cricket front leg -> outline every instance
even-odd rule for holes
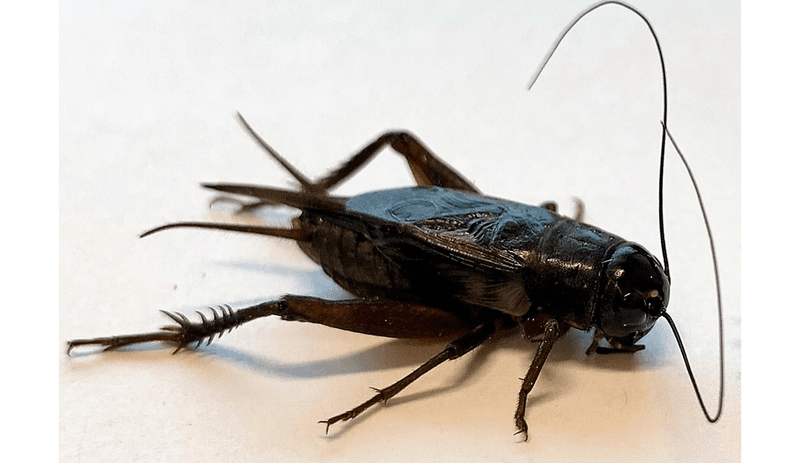
[[[519,392],[517,408],[514,417],[517,430],[516,434],[522,434],[525,442],[528,437],[527,433],[528,427],[524,417],[527,403],[527,398],[533,387],[549,354],[558,338],[562,336],[568,329],[568,325],[551,318],[546,320],[543,324],[541,332],[537,328],[537,334],[542,333],[543,337],[538,347],[537,351],[526,375],[523,381],[522,386]],[[529,329],[526,325],[526,331]]]

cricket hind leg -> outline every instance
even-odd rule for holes
[[[247,132],[254,140],[258,144],[291,175],[297,180],[301,187],[301,191],[325,195],[326,191],[320,188],[274,149],[253,129],[240,113],[237,112],[237,118]],[[244,202],[239,199],[224,195],[215,197],[210,204],[212,206],[218,203],[227,202],[235,204],[237,207],[236,213],[240,214],[253,212],[263,207],[280,205],[276,201],[260,200],[249,202]]]
[[[376,395],[355,408],[320,422],[326,425],[326,435],[332,424],[342,421],[347,421],[356,417],[371,407],[379,403],[387,401],[424,374],[446,361],[455,359],[471,351],[486,341],[502,327],[503,320],[499,317],[480,324],[461,336],[452,341],[439,353],[398,381],[383,389],[375,389]]]
[[[393,131],[382,134],[351,157],[338,168],[333,170],[316,182],[312,182],[260,137],[241,114],[237,113],[237,117],[251,137],[261,146],[300,183],[302,191],[325,195],[330,189],[334,188],[354,174],[374,158],[381,149],[389,145],[407,161],[418,186],[436,186],[475,193],[480,193],[478,189],[459,172],[439,158],[411,133],[403,131]],[[274,201],[260,200],[244,204],[240,200],[221,195],[213,201],[233,201],[239,205],[239,212],[249,212],[261,207],[280,204]],[[573,219],[582,223],[585,209],[584,203],[575,197],[575,211]],[[539,206],[552,212],[557,212],[557,204],[551,200]]]
[[[320,195],[324,195],[361,169],[384,147],[390,146],[406,159],[418,186],[436,186],[476,193],[480,193],[478,189],[461,174],[436,156],[425,145],[409,132],[397,131],[384,133],[352,156],[338,168],[332,171],[316,182],[310,180],[268,144],[249,124],[241,114],[237,113],[238,119],[248,133],[267,153],[287,170],[299,183],[302,191]],[[234,202],[238,207],[237,213],[248,213],[263,207],[279,204],[268,200],[258,200],[249,203],[225,196],[221,196],[212,200],[212,205],[219,202]]]
[[[423,186],[437,186],[478,193],[478,189],[461,174],[436,156],[425,145],[409,132],[401,131],[393,131],[382,134],[351,157],[339,167],[329,173],[319,180],[313,182],[300,172],[261,138],[239,113],[239,119],[245,129],[253,138],[260,145],[298,181],[303,191],[324,194],[341,183],[354,174],[374,157],[384,146],[390,146],[406,160],[418,185]]]
[[[359,299],[335,301],[312,297],[288,295],[278,299],[235,310],[225,305],[217,309],[211,308],[211,318],[198,311],[201,321],[192,323],[184,314],[161,311],[177,324],[162,327],[159,331],[147,333],[73,340],[68,342],[67,354],[79,346],[97,346],[109,351],[127,346],[151,342],[165,342],[176,346],[175,353],[194,344],[197,348],[205,340],[209,345],[213,339],[249,321],[273,315],[288,321],[300,321],[320,324],[349,331],[394,338],[431,338],[461,334],[470,328],[469,324],[451,313],[419,304],[380,300]]]
[[[405,158],[418,186],[436,186],[475,193],[479,193],[478,189],[461,174],[438,157],[411,133],[404,131],[391,131],[383,134],[367,145],[340,166],[315,183],[319,187],[327,191],[341,183],[355,173],[370,161],[382,148],[389,146]]]

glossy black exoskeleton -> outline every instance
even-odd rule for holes
[[[527,398],[555,342],[569,329],[594,330],[594,339],[586,352],[634,352],[645,347],[635,343],[648,333],[660,316],[667,319],[677,336],[676,328],[666,312],[670,287],[668,272],[644,247],[581,221],[581,209],[574,220],[558,214],[551,202],[538,207],[482,195],[477,188],[407,132],[387,132],[365,147],[338,169],[312,183],[262,140],[240,116],[248,132],[300,182],[300,191],[245,185],[225,184],[203,185],[219,192],[255,199],[241,210],[283,204],[302,211],[289,228],[186,222],[170,224],[148,231],[143,236],[170,228],[195,227],[267,235],[292,240],[336,282],[355,297],[348,300],[330,300],[292,295],[237,310],[225,306],[193,323],[183,315],[165,312],[176,324],[150,333],[69,341],[68,352],[77,346],[94,345],[109,349],[156,340],[182,347],[207,341],[248,321],[273,314],[285,320],[312,322],[350,331],[397,338],[452,337],[444,350],[404,377],[353,409],[322,422],[328,425],[353,418],[375,404],[386,401],[435,366],[468,353],[500,330],[521,327],[526,337],[540,342],[519,393],[515,419],[518,432],[528,436],[524,417]],[[405,157],[418,186],[372,192],[352,197],[334,197],[327,192],[356,172],[386,145]],[[719,418],[723,398],[720,392],[720,407],[714,419],[702,408],[710,422]],[[620,2],[605,2],[589,8],[573,22],[602,4]],[[597,347],[605,339],[611,347]]]
[[[329,424],[353,418],[371,405],[389,399],[422,374],[445,360],[456,358],[477,347],[497,331],[523,325],[526,337],[542,339],[520,393],[520,405],[515,416],[519,432],[526,432],[525,401],[555,341],[571,327],[583,330],[595,329],[595,341],[586,352],[591,352],[604,337],[615,350],[634,351],[643,348],[635,343],[651,329],[666,307],[670,285],[658,260],[640,246],[598,228],[558,214],[550,203],[544,208],[483,196],[457,172],[446,165],[410,134],[393,132],[382,136],[359,152],[344,166],[319,182],[311,183],[289,166],[306,191],[294,191],[246,185],[217,184],[204,186],[222,192],[255,198],[259,201],[246,207],[284,204],[301,210],[291,229],[199,223],[166,224],[145,234],[176,227],[203,227],[290,238],[335,281],[358,299],[338,301],[292,296],[246,308],[213,310],[213,317],[193,324],[180,314],[166,314],[179,324],[154,333],[70,341],[69,349],[82,345],[99,345],[111,348],[155,340],[175,343],[178,348],[208,340],[247,321],[274,314],[286,320],[306,321],[368,334],[400,338],[458,336],[442,353],[359,407],[325,421]],[[332,196],[325,193],[367,161],[387,143],[407,158],[420,186],[372,192],[349,198]],[[287,163],[269,148],[269,152],[288,167]]]
[[[543,208],[436,187],[418,187],[381,191],[357,196],[345,201],[346,213],[329,216],[305,212],[306,221],[319,220],[347,228],[353,218],[366,229],[356,239],[367,239],[371,259],[379,258],[378,268],[398,269],[389,276],[382,272],[362,272],[360,264],[339,272],[336,264],[345,257],[337,254],[330,262],[320,262],[330,276],[345,289],[361,296],[420,303],[456,312],[477,313],[487,309],[510,315],[516,319],[529,320],[543,314],[582,330],[596,328],[598,338],[604,337],[616,348],[635,351],[637,341],[652,328],[668,301],[669,283],[659,262],[642,247],[598,228],[565,217]]]

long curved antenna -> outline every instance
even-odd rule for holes
[[[663,93],[663,113],[662,120],[666,126],[667,116],[667,84],[665,63],[660,42],[654,29],[648,18],[634,6],[621,1],[607,0],[593,4],[580,13],[563,29],[534,73],[528,85],[529,91],[538,79],[545,67],[568,32],[585,16],[594,10],[605,5],[614,4],[627,9],[639,16],[646,24],[650,31],[658,51],[662,71]],[[664,231],[663,208],[663,180],[666,138],[666,132],[662,131],[659,178],[659,218],[660,236],[665,273],[670,280],[669,268]]]
[[[719,326],[718,324],[720,359],[720,389],[718,409],[714,419],[710,417],[702,400],[690,368],[687,357],[677,332],[677,329],[671,319],[665,313],[664,315],[671,326],[678,342],[686,365],[687,370],[699,401],[706,417],[712,423],[717,421],[721,414],[722,408],[724,385],[724,353],[723,330],[723,322],[721,288],[718,265],[715,247],[710,225],[701,195],[697,183],[685,157],[677,145],[675,140],[663,122],[662,123],[663,128],[683,163],[689,176],[695,191],[706,228],[710,247],[716,285]]]
[[[714,417],[711,417],[702,398],[696,381],[694,376],[684,347],[675,324],[671,317],[665,311],[661,316],[666,319],[670,326],[676,339],[686,367],[691,382],[702,410],[705,416],[709,422],[714,423],[718,420],[721,415],[723,402],[724,378],[724,364],[722,355],[720,358],[720,392],[717,412]],[[720,353],[722,353],[722,323],[720,323]]]
[[[659,185],[659,221],[660,235],[665,274],[670,279],[664,227],[663,210],[663,193],[664,171],[666,138],[669,137],[685,166],[695,190],[704,220],[709,239],[716,283],[719,329],[720,369],[720,389],[717,413],[712,417],[708,412],[701,395],[689,363],[687,355],[676,326],[670,316],[665,311],[662,315],[670,325],[679,347],[691,382],[703,412],[708,421],[712,423],[716,422],[721,415],[724,395],[724,347],[721,290],[716,253],[710,226],[700,194],[699,189],[686,159],[681,152],[672,136],[667,129],[667,87],[665,63],[660,42],[651,23],[643,13],[633,6],[621,1],[607,0],[593,4],[577,15],[562,31],[551,47],[529,82],[529,91],[535,83],[557,48],[568,32],[586,15],[599,7],[610,4],[615,4],[631,11],[641,18],[647,25],[656,44],[662,69],[663,99],[662,136],[660,154]]]

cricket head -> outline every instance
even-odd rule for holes
[[[658,260],[642,246],[631,242],[624,242],[615,248],[606,262],[604,273],[606,282],[595,317],[595,325],[613,347],[625,350],[639,350],[635,343],[651,330],[655,323],[665,312],[669,299],[670,282]]]

